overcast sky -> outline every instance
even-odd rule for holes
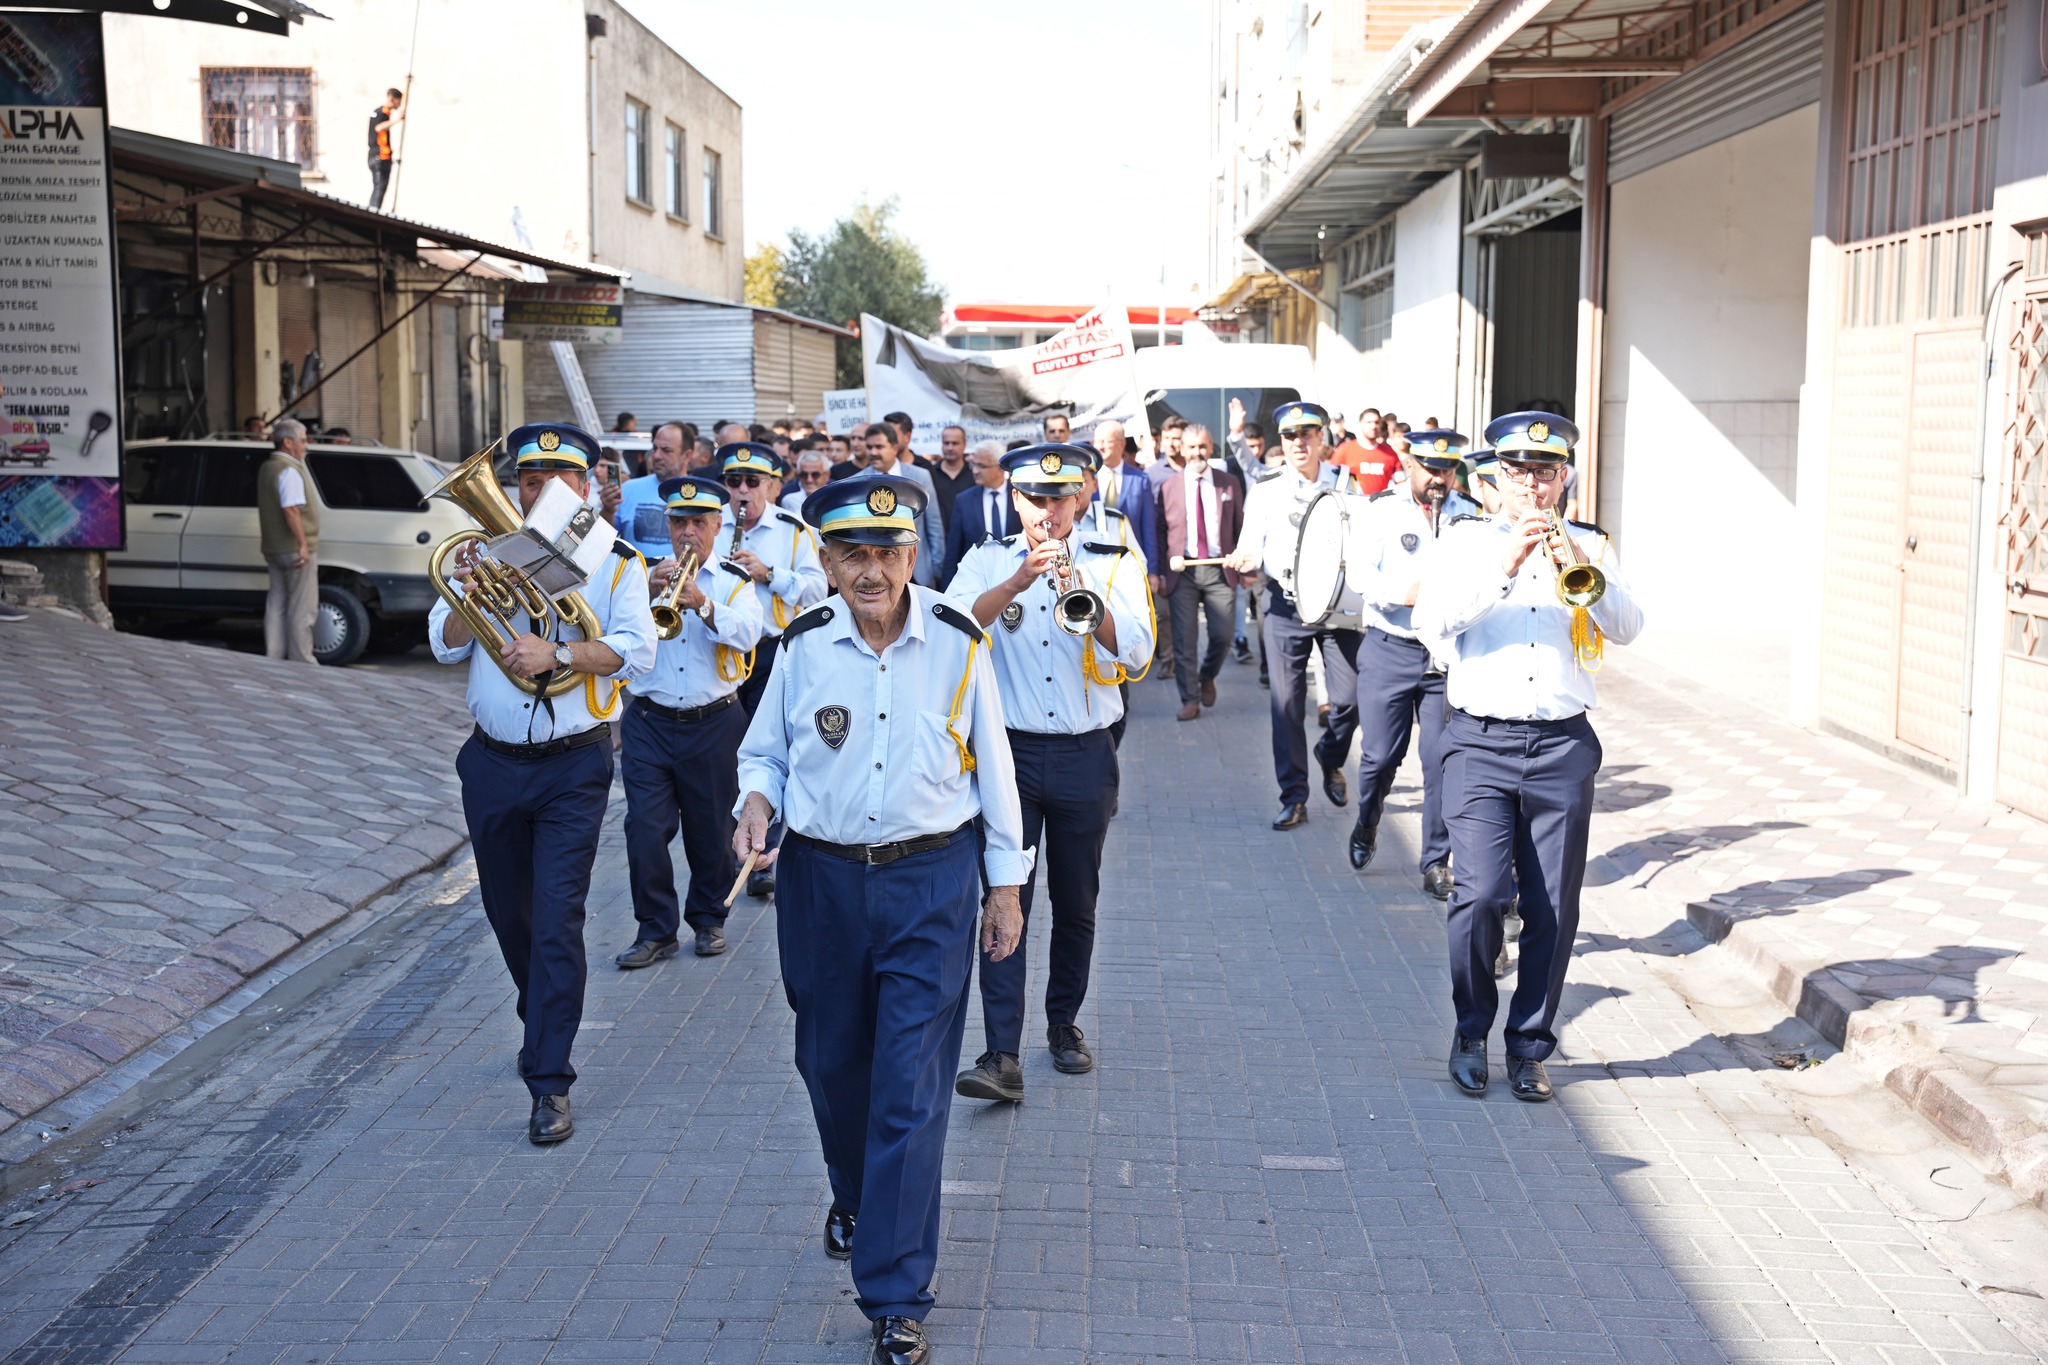
[[[1098,302],[1112,289],[1127,305],[1156,299],[1163,255],[1173,304],[1183,304],[1202,272],[1206,229],[1208,0],[1042,0],[1022,5],[926,0],[624,0],[631,10],[744,107],[745,242],[781,240],[790,228],[821,231],[863,198],[900,200],[899,226],[923,249],[933,276],[952,302]]]

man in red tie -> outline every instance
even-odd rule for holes
[[[1158,510],[1155,554],[1151,558],[1168,602],[1174,643],[1175,677],[1183,704],[1177,719],[1189,722],[1217,700],[1216,678],[1233,635],[1232,618],[1238,575],[1217,562],[1235,551],[1242,520],[1244,489],[1235,477],[1212,463],[1215,442],[1206,427],[1189,424],[1181,434],[1182,465],[1159,484],[1156,495]],[[1207,642],[1197,670],[1198,619],[1206,618]]]

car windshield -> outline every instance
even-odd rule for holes
[[[306,459],[323,503],[329,508],[408,512],[422,512],[422,492],[398,458],[385,455],[364,455],[314,451]]]

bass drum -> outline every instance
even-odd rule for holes
[[[1300,518],[1292,588],[1301,623],[1317,630],[1361,630],[1363,626],[1362,598],[1346,582],[1345,559],[1351,498],[1334,490],[1324,489],[1308,503]]]

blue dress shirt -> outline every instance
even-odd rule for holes
[[[766,509],[754,528],[743,533],[742,548],[755,555],[773,570],[768,583],[754,585],[766,638],[779,638],[788,621],[825,597],[828,588],[815,532],[798,517],[777,508]],[[722,515],[715,551],[722,557],[731,549],[733,530],[733,511],[729,506]]]
[[[654,667],[628,684],[629,693],[674,709],[690,711],[737,691],[741,678],[726,680],[719,676],[718,646],[723,646],[738,657],[753,651],[763,632],[760,606],[746,579],[714,565],[699,567],[698,585],[713,604],[713,622],[709,626],[696,611],[684,611],[681,635],[672,640],[657,640]],[[729,658],[726,671],[735,673],[737,660]]]

